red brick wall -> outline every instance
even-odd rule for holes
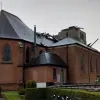
[[[75,45],[69,45],[67,50],[67,45],[65,48],[65,46],[50,48],[51,51],[58,54],[67,64],[68,66],[68,75],[65,77],[68,77],[69,81],[68,79],[69,83],[93,83],[94,83],[97,76],[100,76],[100,55],[99,53],[95,53],[95,52],[84,47]],[[81,70],[80,67],[81,66],[80,63],[80,57],[83,52],[84,56],[84,70]],[[89,58],[87,57],[90,57],[91,55],[93,59],[92,60],[93,72],[90,72]],[[96,59],[98,60],[97,65],[97,73],[96,70]],[[67,52],[68,54],[68,63],[67,60]]]
[[[20,65],[19,64],[19,57],[20,53],[18,52],[19,50],[18,41],[8,40],[0,40],[0,83],[18,83],[20,82],[18,81],[22,79],[21,72],[22,74],[22,69],[16,66]],[[11,64],[5,64],[2,60],[2,50],[3,46],[7,43],[11,46],[11,62],[10,60]]]
[[[34,44],[33,44],[26,42],[25,42],[24,46],[25,44],[25,49],[24,53],[25,51],[24,57],[25,55],[24,59],[25,61],[26,53],[26,48],[29,47],[30,53],[30,61],[32,57],[33,59],[34,57]],[[40,52],[40,50],[46,51],[46,49],[45,48],[38,45],[36,47],[36,56],[38,56]]]
[[[50,66],[39,66],[35,67],[30,67],[25,70],[25,73],[26,81],[31,80],[35,80],[37,82],[57,82],[57,79],[53,79],[53,68],[56,68],[57,72],[56,75],[60,74],[61,67],[60,69],[60,67]],[[66,82],[66,70],[64,67],[64,82]]]
[[[86,49],[88,48],[83,48],[79,46],[75,46],[76,58],[77,56],[76,60],[77,59],[76,67],[77,69],[77,73],[76,71],[77,75],[77,83],[94,83],[97,76],[96,68],[96,59],[100,60],[98,59],[100,56],[100,54],[94,52],[94,51]],[[84,70],[81,70],[80,65],[81,67],[80,62],[80,56],[83,52],[84,58]],[[93,72],[90,71],[90,57],[92,57],[92,64]],[[98,64],[97,64],[98,67],[100,65]]]
[[[21,86],[19,84],[13,83],[14,84],[9,83],[11,84],[0,84],[0,86],[2,89],[2,91],[12,90],[16,90],[20,89]]]
[[[58,47],[50,48],[50,50],[54,53],[58,54],[63,60],[66,64],[66,68],[68,71],[68,73],[66,75],[66,82],[73,83],[77,82],[76,81],[76,67],[75,69],[76,64],[76,60],[75,51],[75,47],[68,47],[67,49],[67,46],[60,46],[62,47]],[[67,68],[67,66],[68,66],[68,67]]]
[[[1,39],[0,42],[0,84],[12,83],[16,84],[14,83],[18,83],[22,82],[22,69],[21,65],[22,67],[24,62],[25,62],[26,52],[26,48],[29,47],[30,49],[30,59],[33,57],[34,53],[32,50],[32,44],[30,43],[21,41],[19,42],[22,42],[24,47],[20,48],[18,43],[19,41],[20,40],[13,40]],[[8,63],[4,63],[2,60],[2,54],[3,46],[8,43],[11,47],[11,60],[9,64]],[[38,51],[44,48],[37,46],[37,51],[40,52]],[[9,86],[7,87],[7,84],[5,87],[10,88],[9,87]],[[3,85],[2,86],[4,87]]]
[[[65,46],[66,47],[62,46],[61,47],[57,47],[49,48],[50,51],[58,55],[62,58],[65,63],[67,62],[67,47]]]
[[[69,81],[69,83],[89,83],[89,77],[90,79],[90,83],[94,83],[95,80],[97,76],[100,76],[100,54],[87,49],[80,46],[78,46],[72,45],[74,46],[69,46],[68,49],[64,46],[51,48],[50,50],[55,53],[59,55],[65,62],[68,66],[68,75],[67,77],[66,70],[65,71],[64,81],[66,81],[66,80],[68,76]],[[23,48],[20,48],[18,44],[19,40],[13,40],[1,39],[0,42],[0,83],[18,83],[22,82],[22,67],[18,67],[21,66],[22,66],[25,60],[25,54],[27,46],[30,48],[30,60],[34,55],[34,51],[33,53],[32,48],[33,44],[27,42],[23,42],[21,43],[25,43],[25,51],[23,46]],[[52,68],[56,66],[50,67],[48,66],[44,67],[40,66],[42,67],[38,67],[30,68],[26,69],[26,74],[27,72],[26,79],[27,80],[34,79],[38,82],[42,82],[40,81],[46,82],[44,81],[51,82],[55,82],[58,80],[53,80],[52,77]],[[9,64],[7,63],[6,65],[3,61],[2,63],[2,51],[4,44],[5,44],[8,43],[11,47],[11,63]],[[81,70],[80,67],[80,56],[82,52],[84,55],[84,70]],[[89,56],[93,56],[92,64],[93,68],[93,72],[90,72],[90,68],[88,62],[88,57],[91,57]],[[37,49],[37,55],[39,54],[40,50],[47,50],[43,47],[37,46],[36,51]],[[96,70],[96,59],[98,60],[97,65],[97,73]],[[38,74],[38,78],[34,76],[37,72]],[[60,68],[57,68],[57,73],[59,73]],[[43,77],[40,76],[42,75]],[[68,56],[67,55],[68,52]],[[66,58],[68,57],[68,59]],[[68,62],[66,61],[68,60]],[[89,67],[89,71],[88,69]],[[67,66],[66,67],[67,69]]]
[[[76,66],[76,56],[75,47],[73,46],[70,47],[69,45],[68,50],[68,64],[67,62],[68,66],[68,77],[69,81],[68,79],[69,83],[76,83],[77,82],[76,75],[77,72],[75,71],[77,71]]]

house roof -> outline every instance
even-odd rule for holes
[[[55,43],[51,46],[49,47],[54,47],[67,45],[77,44],[92,50],[95,51],[100,52],[95,49],[80,42],[74,39],[68,37],[68,38],[63,39]]]
[[[52,45],[53,47],[56,46],[66,45],[76,43],[77,41],[71,38],[67,38],[63,39],[57,42]]]
[[[56,54],[49,52],[42,52],[38,57],[33,59],[30,64],[31,66],[35,66],[48,65],[57,66],[66,67],[66,65],[62,59],[60,58],[61,57]]]
[[[16,16],[3,10],[1,10],[0,17],[0,38],[16,39],[18,39],[23,40],[34,43],[34,32],[31,30],[33,29],[31,29],[22,22],[24,21],[22,21]],[[53,39],[45,38],[47,37],[40,35],[42,36],[38,36],[41,34],[39,33],[37,33],[36,38],[36,42],[37,44],[41,44],[45,46],[47,46],[52,45],[55,41]]]
[[[21,40],[27,41],[33,43],[34,43],[34,31],[24,24],[23,21],[16,16],[3,10],[1,10],[0,15],[0,38],[16,39]],[[37,44],[49,47],[59,46],[64,45],[75,44],[75,43],[85,47],[91,49],[95,51],[97,51],[97,50],[93,48],[83,44],[75,40],[70,38],[66,38],[62,40],[59,41],[52,37],[53,38],[49,38],[49,35],[48,35],[41,33],[37,32],[36,35],[36,42]]]

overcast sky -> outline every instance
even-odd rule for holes
[[[88,43],[93,42],[98,38],[100,38],[100,0],[1,0],[3,4],[2,9],[3,9],[18,16],[20,18],[21,18],[24,23],[32,29],[33,29],[35,24],[37,27],[37,31],[40,32],[46,32],[52,34],[56,34],[62,29],[66,28],[70,26],[78,26],[83,28],[87,35],[87,41]],[[98,49],[100,52],[100,39],[99,41],[95,43],[93,47]]]

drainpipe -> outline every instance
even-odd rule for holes
[[[66,74],[66,81],[69,85],[69,69],[68,56],[68,45],[66,46],[67,52],[67,56],[66,54],[67,59],[67,63]]]
[[[66,54],[67,59],[67,63],[66,72],[66,81],[69,85],[69,69],[68,56],[68,52],[69,54],[68,49],[68,45],[66,46],[67,52],[67,56]],[[67,31],[66,35],[67,39],[69,37],[69,33]]]
[[[25,42],[23,42],[23,70],[22,75],[23,81],[22,79],[24,87],[25,89]]]
[[[34,59],[36,56],[36,25],[34,25]]]

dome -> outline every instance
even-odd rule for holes
[[[49,52],[42,52],[38,57],[32,60],[30,64],[32,65],[30,66],[35,66],[48,65],[57,66],[66,67],[66,65],[62,59],[56,54]]]

